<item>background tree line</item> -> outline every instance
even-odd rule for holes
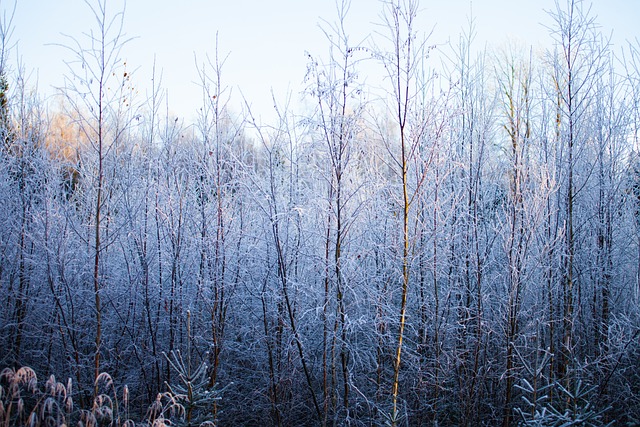
[[[321,26],[327,37],[326,52],[309,52],[304,96],[308,105],[297,112],[286,103],[276,103],[277,121],[259,126],[248,104],[242,113],[230,110],[231,91],[224,83],[224,60],[217,49],[198,66],[202,95],[193,124],[171,115],[159,72],[154,71],[153,88],[145,100],[135,93],[135,77],[122,59],[124,11],[112,13],[106,0],[87,3],[96,18],[97,29],[64,45],[70,65],[59,108],[50,106],[28,87],[23,67],[9,63],[10,21],[2,21],[0,67],[0,285],[5,302],[0,309],[0,365],[72,378],[74,400],[88,406],[108,372],[118,394],[126,388],[128,406],[141,420],[162,392],[187,378],[216,397],[192,405],[200,418],[224,425],[561,425],[569,421],[590,425],[640,423],[640,160],[637,153],[640,118],[640,49],[633,43],[616,53],[582,0],[557,2],[546,23],[554,47],[542,52],[516,45],[496,49],[477,49],[473,20],[455,43],[437,47],[417,22],[419,3],[413,0],[381,1],[381,31],[363,44],[353,44],[345,24],[349,2],[339,3],[337,19]],[[373,83],[364,77],[372,69],[384,77]]]

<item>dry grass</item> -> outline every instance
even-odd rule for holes
[[[72,382],[70,378],[66,384],[58,382],[52,374],[42,386],[38,382],[36,372],[28,367],[22,367],[17,370],[6,368],[0,372],[0,427],[38,427],[67,426],[98,427],[133,427],[137,425],[159,427],[180,425],[185,416],[185,409],[171,392],[159,394],[147,411],[146,419],[137,424],[129,418],[129,391],[126,385],[118,392],[110,375],[105,372],[99,375],[94,385],[94,397],[91,408],[79,408],[74,406]]]

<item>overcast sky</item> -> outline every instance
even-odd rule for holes
[[[318,27],[322,19],[332,22],[337,18],[335,0],[129,0],[126,5],[124,25],[126,34],[134,38],[122,54],[131,70],[135,69],[134,80],[143,91],[149,83],[154,56],[157,68],[163,71],[163,86],[168,90],[170,106],[176,114],[191,120],[201,99],[194,56],[201,64],[207,54],[214,55],[216,33],[219,33],[219,50],[221,54],[229,54],[223,73],[223,81],[238,94],[240,89],[259,114],[269,117],[271,89],[281,99],[290,91],[295,98],[301,89],[306,67],[305,50],[321,56],[327,52],[326,40]],[[66,69],[63,60],[69,58],[68,52],[54,44],[67,42],[62,33],[81,38],[82,33],[97,27],[84,0],[17,0],[12,41],[17,43],[11,58],[13,64],[19,56],[27,71],[32,71],[31,83],[38,81],[39,93],[53,94],[52,86],[60,86]],[[421,25],[427,30],[434,28],[432,43],[443,43],[450,39],[456,40],[472,11],[476,21],[479,43],[501,44],[510,36],[531,44],[549,43],[548,31],[541,25],[550,21],[544,10],[554,9],[554,0],[422,0]],[[637,38],[640,0],[595,0],[592,10],[607,35],[613,29],[616,49],[623,45],[625,40]],[[381,5],[378,0],[352,0],[346,26],[353,43],[357,42],[379,28]],[[14,1],[0,0],[0,8],[8,14],[13,9]],[[122,8],[122,0],[109,0],[108,7],[114,13]]]

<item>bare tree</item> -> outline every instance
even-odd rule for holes
[[[336,364],[339,352],[342,387],[341,399],[344,415],[340,419],[349,419],[349,396],[350,392],[349,351],[347,332],[345,300],[350,286],[345,267],[346,243],[350,227],[355,217],[358,186],[349,186],[346,182],[353,182],[353,163],[357,161],[355,144],[361,125],[365,105],[362,101],[362,88],[357,79],[358,52],[365,52],[361,46],[351,44],[345,28],[345,22],[351,3],[345,0],[338,4],[338,20],[334,25],[328,24],[323,30],[329,43],[329,57],[324,63],[309,54],[308,76],[310,81],[309,92],[316,100],[317,105],[314,120],[320,134],[317,138],[325,144],[324,149],[320,148],[328,166],[319,166],[327,171],[325,177],[327,188],[327,215],[324,251],[323,344],[323,367],[324,415],[323,424],[327,423],[330,407],[335,414],[337,398],[336,388],[338,384]],[[332,327],[330,323],[332,309],[335,310]]]
[[[488,367],[486,362],[488,355],[485,337],[490,331],[488,319],[484,318],[491,289],[485,281],[490,272],[488,268],[496,236],[487,231],[495,227],[500,196],[491,191],[494,185],[487,173],[495,166],[491,161],[495,126],[494,111],[496,104],[495,92],[490,91],[487,70],[487,51],[476,48],[475,39],[477,34],[474,20],[470,17],[468,27],[460,36],[447,62],[454,100],[455,111],[449,125],[451,144],[451,151],[449,157],[452,167],[447,183],[451,209],[448,219],[447,251],[448,265],[447,275],[455,305],[455,357],[457,406],[460,411],[462,425],[476,424],[484,401],[481,386]]]
[[[575,215],[576,196],[585,178],[576,176],[576,165],[587,139],[585,122],[587,109],[594,93],[595,79],[602,71],[604,56],[608,49],[608,43],[602,42],[594,19],[581,0],[568,0],[563,8],[557,0],[555,10],[549,13],[554,22],[550,30],[557,47],[557,53],[551,57],[552,63],[552,76],[557,92],[558,106],[557,127],[560,138],[558,142],[564,147],[563,164],[563,171],[565,179],[563,186],[564,226],[562,278],[563,285],[562,320],[562,347],[558,374],[565,383],[565,388],[570,390],[573,384],[573,375],[571,371],[573,364],[575,342],[573,338],[574,331],[576,296],[580,294],[580,286],[575,277],[576,270],[575,259],[576,252]]]
[[[277,326],[276,347],[281,347],[285,325],[289,328],[292,340],[297,352],[304,376],[307,391],[311,398],[314,417],[319,423],[323,418],[314,385],[312,368],[305,348],[297,314],[295,297],[298,253],[301,244],[302,232],[299,223],[302,181],[299,160],[299,148],[294,128],[290,122],[288,107],[283,110],[276,108],[280,124],[269,133],[258,125],[254,116],[249,112],[250,121],[257,132],[258,140],[264,152],[265,168],[262,172],[266,175],[263,183],[256,175],[252,180],[254,195],[258,200],[258,208],[265,217],[274,262],[274,266],[280,295],[277,305]],[[273,349],[269,346],[269,358],[270,364],[274,363]],[[280,420],[279,410],[274,409],[275,420]],[[272,378],[276,370],[270,367]],[[268,330],[267,320],[265,318],[265,330]],[[276,382],[273,386],[275,400]]]
[[[218,381],[228,311],[233,292],[239,277],[237,270],[240,266],[239,259],[234,269],[230,257],[234,243],[230,239],[232,227],[236,221],[242,221],[242,197],[233,198],[232,195],[237,188],[239,165],[243,154],[241,146],[243,118],[234,120],[228,104],[231,98],[230,89],[223,84],[222,73],[226,58],[220,58],[218,50],[218,41],[216,37],[215,57],[208,59],[199,69],[200,85],[202,89],[202,106],[199,110],[199,116],[197,126],[200,142],[195,149],[197,158],[195,187],[197,205],[199,209],[199,227],[200,250],[198,273],[199,291],[205,299],[210,321],[210,330],[212,346],[210,354],[209,377],[209,386],[214,387]],[[242,245],[242,230],[240,230],[235,247]],[[217,413],[217,405],[214,405],[214,419]],[[211,227],[211,217],[216,218]]]
[[[382,25],[388,33],[383,35],[389,46],[387,51],[378,50],[377,54],[383,66],[389,82],[387,112],[393,119],[395,129],[391,135],[381,131],[382,138],[391,156],[390,162],[395,169],[399,182],[401,197],[397,198],[400,208],[401,243],[400,260],[401,267],[400,302],[397,341],[393,365],[390,421],[393,426],[397,425],[402,417],[398,404],[403,342],[405,335],[409,290],[411,281],[412,247],[413,238],[410,234],[410,225],[411,211],[426,177],[426,168],[420,168],[415,184],[410,183],[411,165],[415,163],[429,164],[430,156],[418,161],[418,148],[423,141],[427,122],[419,119],[421,116],[416,109],[418,96],[422,94],[425,83],[419,79],[419,73],[429,50],[425,39],[419,40],[416,25],[416,20],[418,13],[418,2],[411,0],[383,2]]]
[[[503,126],[508,138],[508,145],[505,150],[510,163],[508,167],[509,190],[505,216],[505,226],[508,230],[503,244],[508,264],[506,274],[507,278],[506,331],[506,376],[503,426],[507,427],[511,424],[513,390],[517,360],[514,350],[521,332],[521,308],[527,272],[527,259],[530,251],[529,246],[536,223],[536,217],[526,200],[534,199],[529,189],[531,176],[529,161],[532,135],[533,86],[532,53],[526,58],[518,58],[514,46],[506,50],[497,79],[500,84],[504,122]]]
[[[130,109],[131,97],[130,74],[121,56],[122,49],[128,40],[123,33],[124,9],[114,14],[108,12],[106,0],[98,0],[94,3],[87,0],[85,2],[95,20],[96,29],[84,34],[82,40],[68,35],[69,44],[63,46],[72,55],[72,59],[66,62],[69,72],[62,89],[70,107],[72,116],[76,119],[83,135],[89,143],[90,152],[86,153],[84,183],[94,196],[93,205],[93,212],[91,216],[93,261],[92,275],[95,319],[94,342],[94,378],[97,379],[100,373],[100,361],[102,349],[103,319],[102,291],[103,285],[102,254],[111,242],[103,237],[109,218],[104,218],[107,212],[110,193],[107,178],[107,164],[117,153],[118,146],[122,141],[130,117],[126,114]]]

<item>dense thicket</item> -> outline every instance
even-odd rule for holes
[[[147,100],[135,99],[129,71],[118,56],[123,43],[121,14],[110,15],[103,0],[92,6],[99,29],[85,38],[71,39],[69,73],[61,109],[46,106],[8,63],[5,50],[0,65],[0,267],[0,366],[27,366],[42,374],[72,379],[67,389],[79,406],[91,404],[106,371],[114,397],[127,385],[127,410],[142,420],[149,406],[169,385],[175,396],[190,379],[202,397],[182,414],[189,421],[211,420],[221,425],[571,425],[640,424],[640,160],[637,151],[640,121],[640,50],[631,44],[618,58],[581,0],[560,2],[547,21],[554,48],[540,53],[532,48],[476,49],[472,24],[455,45],[434,47],[417,25],[418,2],[402,0],[381,3],[383,30],[364,45],[352,45],[344,24],[347,7],[342,5],[335,25],[325,25],[327,52],[311,52],[302,111],[279,105],[277,122],[258,127],[249,108],[242,114],[230,110],[223,62],[215,53],[199,70],[202,98],[195,123],[186,123],[167,113],[159,78]],[[0,397],[6,410],[8,383],[17,377],[14,370],[0,374]]]

